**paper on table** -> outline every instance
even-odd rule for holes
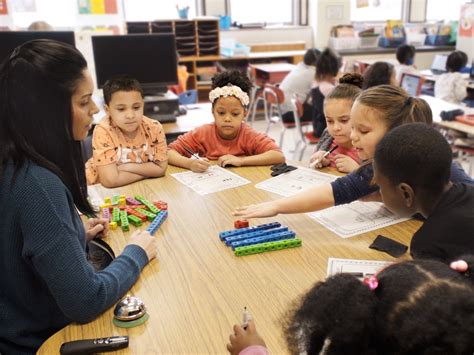
[[[238,175],[216,165],[209,167],[207,171],[203,173],[195,173],[191,171],[170,174],[176,179],[196,192],[201,195],[206,195],[212,193],[245,185],[251,182],[250,181]]]
[[[389,265],[393,263],[389,261],[363,260],[349,259],[329,258],[328,261],[327,272],[327,276],[331,276],[338,273],[350,273],[360,278],[369,277],[373,275],[380,270]]]
[[[307,215],[327,228],[341,237],[346,238],[352,237],[363,233],[382,228],[408,220],[410,218],[398,218],[387,209],[379,202],[365,202],[355,201],[351,203],[333,207],[320,211],[308,213]]]
[[[255,185],[256,188],[271,192],[283,196],[290,196],[300,192],[308,188],[323,184],[329,183],[337,178],[337,176],[320,172],[307,168],[299,167],[297,169],[263,181]]]

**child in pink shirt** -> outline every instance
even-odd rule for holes
[[[195,172],[205,172],[210,165],[208,160],[217,160],[217,164],[222,167],[232,166],[269,165],[285,162],[285,157],[276,143],[264,133],[259,133],[244,123],[248,112],[249,96],[252,84],[245,73],[235,70],[217,74],[212,81],[213,90],[208,94],[212,105],[212,111],[215,121],[214,123],[201,126],[181,136],[174,142],[169,145],[168,158],[170,164],[189,169]],[[206,159],[194,159],[189,151],[190,151]]]
[[[324,112],[327,124],[327,128],[323,133],[314,153],[310,160],[313,166],[320,168],[328,166],[334,167],[340,172],[348,173],[354,171],[359,167],[360,161],[356,150],[353,148],[350,136],[351,132],[350,114],[353,103],[361,91],[362,77],[358,74],[345,74],[340,80],[340,84],[333,89],[326,97],[324,101]],[[323,159],[323,156],[326,152],[336,147],[338,147]]]

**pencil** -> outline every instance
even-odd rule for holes
[[[198,160],[202,160],[200,156],[199,158],[199,155],[195,153],[189,148],[187,146],[183,146],[184,150],[190,154],[191,156],[192,157]]]
[[[335,150],[338,148],[338,145],[335,145],[335,146],[325,153],[324,154],[321,158],[316,160],[312,163],[310,164],[310,168],[313,168],[325,158]]]

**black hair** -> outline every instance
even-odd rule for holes
[[[346,99],[351,100],[353,103],[361,92],[361,88],[363,81],[362,75],[355,73],[346,73],[339,79],[339,83],[325,98],[325,102],[330,99]]]
[[[471,272],[462,274],[452,270],[447,265],[437,261],[425,260],[417,260],[392,264],[375,276],[379,284],[373,291],[353,275],[347,274],[338,274],[314,285],[311,289],[288,315],[288,320],[285,325],[285,335],[288,347],[292,355],[305,351],[309,354],[319,354],[324,346],[325,354],[466,354],[474,352],[474,289]],[[474,257],[464,257],[471,271],[474,264]]]
[[[212,89],[219,87],[223,87],[229,85],[234,85],[240,87],[242,91],[246,92],[250,96],[253,85],[248,76],[245,72],[234,69],[216,74],[212,79]]]
[[[320,55],[321,55],[321,51],[315,48],[311,48],[307,50],[304,56],[304,64],[310,66],[316,66],[317,61]]]
[[[403,44],[405,45],[401,45],[397,48],[396,57],[399,63],[407,65],[410,59],[414,59],[416,51],[414,46],[413,45],[409,45]]]
[[[105,104],[109,104],[112,98],[112,95],[117,92],[122,91],[128,92],[133,91],[139,92],[143,99],[143,91],[141,86],[139,82],[134,78],[124,75],[120,75],[122,76],[117,76],[107,80],[103,87],[103,92],[104,100]]]
[[[331,76],[336,77],[338,73],[341,66],[341,58],[336,52],[329,48],[326,48],[320,55],[316,63],[316,80],[320,80],[326,76]]]
[[[67,44],[55,41],[41,39],[27,42],[15,49],[10,57],[3,62],[0,69],[0,177],[1,179],[7,164],[13,162],[15,169],[14,177],[21,166],[30,160],[58,175],[72,194],[76,207],[85,214],[94,214],[93,210],[87,199],[87,188],[80,141],[75,141],[73,135],[72,96],[80,80],[84,77],[83,72],[87,67],[87,62],[77,49]]]
[[[450,53],[447,59],[446,64],[446,70],[449,72],[457,72],[461,70],[462,68],[466,66],[468,59],[468,58],[465,52],[457,50]]]
[[[452,154],[450,146],[444,137],[435,129],[423,123],[410,123],[395,128],[386,134],[376,146],[374,158],[376,169],[392,183],[396,185],[403,182],[411,186],[415,191],[426,193],[433,197],[439,196],[449,181],[451,173]]]
[[[363,90],[379,85],[390,84],[392,73],[393,75],[394,67],[392,64],[385,62],[375,62],[369,66],[363,75],[364,81],[362,87]]]

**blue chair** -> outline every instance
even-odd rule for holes
[[[179,103],[181,105],[185,105],[196,104],[197,102],[197,90],[188,90],[178,95]]]

